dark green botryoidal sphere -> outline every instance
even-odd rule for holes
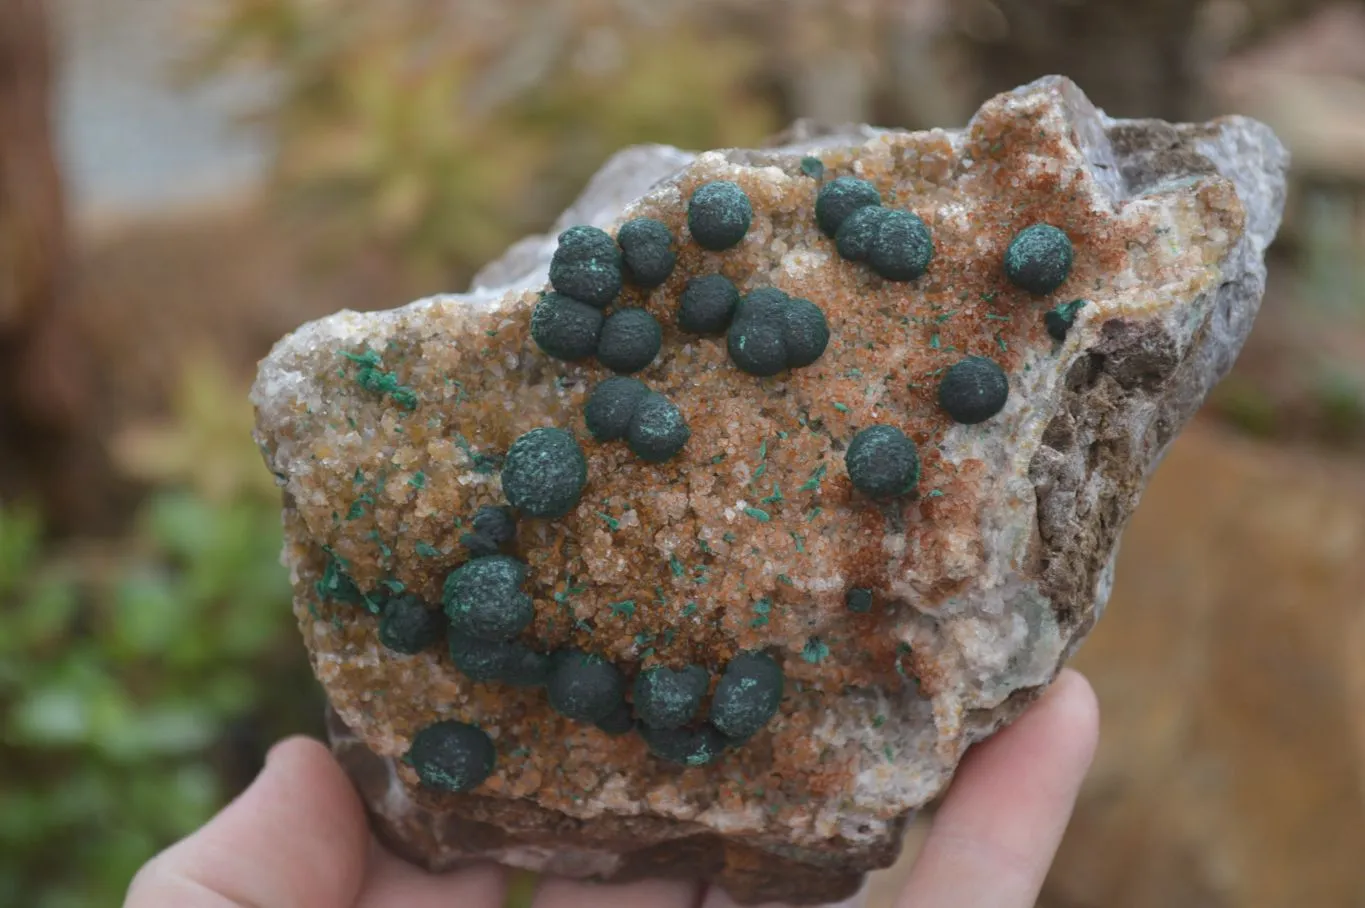
[[[957,422],[965,424],[978,424],[998,414],[1008,400],[1009,386],[1007,375],[998,364],[986,357],[969,356],[950,367],[940,380],[939,401],[944,411]]]
[[[472,557],[478,557],[496,554],[515,539],[516,528],[515,517],[510,508],[485,504],[478,509],[471,521],[471,531],[461,535],[460,541]]]
[[[575,507],[587,482],[587,463],[579,444],[569,432],[558,428],[542,427],[523,434],[509,448],[501,472],[503,493],[514,507],[532,517],[555,518],[564,516]]]
[[[828,322],[822,309],[811,301],[803,298],[791,298],[783,312],[783,340],[786,351],[786,364],[788,368],[798,368],[811,365],[824,353],[830,338]]]
[[[423,785],[430,788],[453,792],[464,792],[476,788],[492,773],[496,760],[496,750],[490,737],[478,727],[453,720],[445,720],[425,727],[414,736],[410,748],[402,760],[415,769]]]
[[[475,682],[499,682],[520,687],[536,687],[544,684],[549,676],[550,658],[517,641],[489,641],[453,634],[449,641],[449,653],[456,668]]]
[[[608,715],[594,723],[598,729],[609,735],[616,736],[626,734],[634,730],[635,725],[629,705],[622,701]]]
[[[381,644],[393,651],[407,655],[413,655],[437,643],[446,632],[447,620],[440,610],[429,608],[415,596],[405,595],[392,598],[386,603],[379,623],[378,638]]]
[[[881,205],[880,193],[871,182],[851,176],[842,176],[828,182],[818,192],[815,205],[815,214],[818,227],[827,236],[833,238],[845,220],[860,208]]]
[[[777,711],[783,694],[784,677],[781,667],[767,654],[760,652],[743,652],[733,658],[726,667],[716,687],[710,710],[710,722],[729,739],[740,741],[750,738],[765,727]]]
[[[566,361],[577,361],[596,353],[604,319],[602,313],[590,305],[559,293],[548,293],[543,295],[534,307],[530,322],[530,332],[538,347],[549,356]]]
[[[865,588],[852,588],[846,592],[846,607],[852,612],[862,614],[870,612],[873,605],[873,597],[872,590]]]
[[[673,249],[673,236],[666,225],[654,218],[640,217],[631,220],[622,225],[617,234],[617,242],[622,251],[624,262],[624,278],[631,283],[647,289],[651,289],[662,285],[672,273],[676,263],[676,255]]]
[[[1073,246],[1065,232],[1048,224],[1035,224],[1021,230],[1010,243],[1004,256],[1004,269],[1006,276],[1013,284],[1035,295],[1045,295],[1059,288],[1068,277],[1073,263]]]
[[[551,659],[551,670],[547,682],[547,692],[550,706],[562,715],[575,720],[593,723],[608,718],[623,700],[625,681],[616,666],[599,656],[575,650],[557,652]]]
[[[867,260],[877,274],[888,280],[901,282],[914,280],[924,274],[932,258],[934,249],[931,233],[924,221],[911,211],[889,210],[879,221],[868,248]]]
[[[732,282],[721,274],[712,274],[690,279],[681,296],[678,317],[679,326],[684,332],[705,335],[722,333],[728,326],[740,301],[739,291]]]
[[[731,359],[737,367],[749,374],[764,377],[775,375],[784,369],[808,366],[816,361],[825,351],[830,337],[828,323],[823,310],[809,300],[792,298],[778,288],[759,288],[746,295],[741,301],[727,336],[727,346]]]
[[[705,249],[716,251],[728,249],[738,244],[748,232],[752,219],[752,206],[746,193],[736,183],[726,180],[718,180],[703,184],[694,191],[688,204],[688,226],[694,240]]]
[[[783,324],[781,320],[751,318],[737,321],[730,327],[727,338],[727,348],[731,359],[738,368],[747,373],[759,377],[769,377],[777,374],[787,367],[787,354],[783,337]]]
[[[785,309],[791,298],[787,293],[775,287],[761,287],[753,290],[743,296],[736,309],[734,317],[738,320],[753,318],[774,319]]]
[[[681,451],[690,437],[691,431],[681,410],[663,395],[655,392],[650,392],[641,398],[630,420],[626,440],[632,452],[645,461],[655,463],[666,461]]]
[[[549,270],[549,280],[556,291],[600,309],[611,303],[622,289],[622,253],[611,236],[596,227],[580,225],[566,229],[558,236],[558,246],[552,258]]]
[[[709,686],[709,676],[704,668],[694,663],[676,671],[664,666],[652,667],[641,672],[636,678],[633,690],[635,714],[644,723],[652,728],[661,729],[677,728],[690,722],[696,715]]]
[[[859,262],[866,261],[869,257],[873,240],[888,210],[878,206],[865,206],[855,210],[841,224],[835,236],[837,253],[844,259]]]
[[[491,555],[470,560],[447,576],[443,592],[444,607],[454,633],[488,641],[510,640],[523,630],[534,617],[533,600],[519,588],[526,576],[527,568],[523,562],[505,555]]]
[[[631,419],[641,400],[649,393],[649,389],[642,381],[626,376],[617,375],[606,379],[594,387],[585,406],[584,415],[586,426],[591,435],[599,441],[610,441],[625,437],[629,429]]]
[[[653,728],[642,724],[639,728],[640,735],[653,755],[666,761],[690,767],[697,767],[710,764],[722,755],[727,745],[731,743],[720,731],[708,725],[695,730],[684,728]]]
[[[1077,299],[1059,305],[1044,314],[1044,325],[1049,336],[1058,341],[1064,341],[1074,323],[1079,310],[1087,304],[1087,299]]]
[[[662,343],[662,332],[658,320],[645,309],[632,307],[617,310],[607,317],[602,327],[597,349],[597,359],[605,366],[618,373],[634,373],[648,366],[659,353]]]
[[[855,435],[845,453],[846,470],[852,483],[859,491],[873,498],[891,498],[909,493],[918,481],[920,465],[916,445],[899,428],[885,425],[875,425],[862,430]]]

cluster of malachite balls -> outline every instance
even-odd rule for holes
[[[933,256],[934,246],[930,230],[921,218],[913,212],[884,208],[879,191],[870,181],[843,175],[826,183],[818,191],[815,207],[817,225],[824,234],[834,239],[839,256],[847,260],[867,263],[875,273],[887,280],[901,282],[915,280],[925,273]]]
[[[742,299],[727,333],[727,347],[732,362],[744,372],[761,377],[773,376],[786,369],[810,366],[823,354],[830,340],[829,326],[823,310],[809,300],[791,297],[779,289],[768,287],[752,291]]]
[[[567,361],[578,361],[595,355],[603,365],[619,373],[634,373],[651,364],[661,348],[662,332],[657,320],[644,309],[629,306],[606,315],[602,311],[616,300],[626,282],[649,289],[666,282],[676,263],[672,234],[662,222],[649,218],[636,218],[621,226],[616,239],[598,228],[584,225],[572,226],[561,233],[548,271],[553,292],[544,293],[532,312],[530,328],[533,340],[548,356]]]
[[[599,441],[605,442],[624,438],[632,451],[643,460],[650,462],[666,461],[680,451],[689,439],[691,432],[680,409],[663,395],[651,390],[641,381],[625,376],[613,376],[598,384],[591,393],[584,410],[585,422],[590,434]]]

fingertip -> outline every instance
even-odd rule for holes
[[[1056,724],[1061,733],[1061,739],[1067,743],[1076,758],[1076,762],[1084,768],[1088,768],[1094,757],[1098,744],[1100,732],[1100,707],[1097,694],[1087,678],[1077,671],[1066,667],[1059,675],[1044,697],[1049,707],[1057,713]]]
[[[345,772],[320,742],[295,736],[277,744],[268,752],[264,768],[250,786],[201,829],[156,857],[136,876],[125,904],[130,908],[152,908],[170,903],[195,908],[201,905],[299,906],[303,908],[332,908],[353,903],[363,878],[369,835],[364,810]]]

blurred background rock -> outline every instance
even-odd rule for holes
[[[1192,118],[1242,111],[1271,122],[1295,152],[1294,190],[1262,317],[1236,370],[1161,468],[1127,534],[1111,609],[1077,659],[1097,685],[1105,711],[1102,749],[1041,904],[1054,908],[1365,906],[1365,334],[1365,6],[1294,0],[292,0],[4,0],[0,15],[0,903],[50,908],[113,903],[147,855],[199,823],[255,773],[265,746],[282,732],[318,730],[319,699],[295,636],[278,549],[277,495],[250,439],[246,384],[269,343],[304,320],[341,308],[387,308],[435,291],[456,289],[511,240],[545,226],[612,150],[641,141],[704,147],[757,143],[796,117],[914,127],[961,124],[986,96],[1052,71],[1068,74],[1113,115]],[[903,864],[873,881],[872,904],[888,905],[923,827],[912,830]]]

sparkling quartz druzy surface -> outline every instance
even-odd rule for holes
[[[694,154],[659,147],[628,149],[607,164],[551,234],[519,242],[465,294],[434,297],[391,312],[334,314],[286,337],[263,363],[253,393],[263,454],[284,489],[286,546],[300,628],[332,705],[336,745],[390,844],[437,869],[481,858],[583,876],[689,875],[714,879],[743,899],[830,900],[854,889],[863,871],[892,860],[903,818],[941,791],[966,748],[1014,718],[1048,682],[1104,609],[1119,532],[1163,450],[1237,355],[1265,285],[1262,254],[1279,224],[1286,154],[1267,128],[1240,117],[1187,126],[1104,118],[1068,80],[1049,78],[988,101],[965,130],[904,133],[857,127],[824,134],[797,126],[778,148]],[[763,650],[782,666],[786,686],[775,717],[754,737],[704,766],[682,767],[651,755],[640,734],[612,734],[553,712],[542,689],[473,682],[458,673],[443,645],[406,657],[379,644],[377,619],[363,609],[316,595],[331,558],[365,591],[398,591],[438,604],[446,576],[468,558],[459,541],[478,506],[505,503],[498,471],[513,439],[543,425],[572,431],[587,457],[587,487],[563,518],[520,520],[511,554],[525,562],[536,616],[519,640],[542,651],[577,647],[618,664],[628,687],[642,668],[701,664],[715,680],[737,652]],[[586,223],[609,231],[633,217],[657,218],[676,238],[677,267],[652,291],[627,284],[613,306],[646,308],[663,327],[662,351],[636,377],[680,408],[692,433],[678,455],[647,463],[620,442],[597,442],[583,425],[588,393],[611,373],[592,359],[570,364],[544,355],[528,330],[560,229]],[[744,292],[771,286],[820,306],[829,321],[830,343],[814,364],[760,379],[733,366],[723,336],[698,337],[678,329],[678,303],[689,279],[718,272]],[[884,281],[866,264],[841,258],[814,218],[819,186],[843,175],[875,184],[886,207],[914,212],[930,229],[935,250],[926,274],[911,282]],[[479,788],[463,795],[429,791],[400,759],[422,727],[447,719],[478,725],[496,745],[497,763]],[[894,425],[917,444],[921,473],[912,494],[874,502],[852,488],[843,463],[848,441],[870,425]],[[1012,237],[1036,222],[1064,229],[1074,248],[1074,265],[1056,291],[1038,297],[1009,283],[1002,262]],[[978,425],[958,424],[938,406],[939,376],[965,356],[990,356],[1011,384],[1004,410]],[[694,188],[717,179],[735,182],[753,204],[750,228],[733,248],[708,252],[689,237],[686,204]],[[1047,333],[1046,312],[1083,296],[1064,342]]]

